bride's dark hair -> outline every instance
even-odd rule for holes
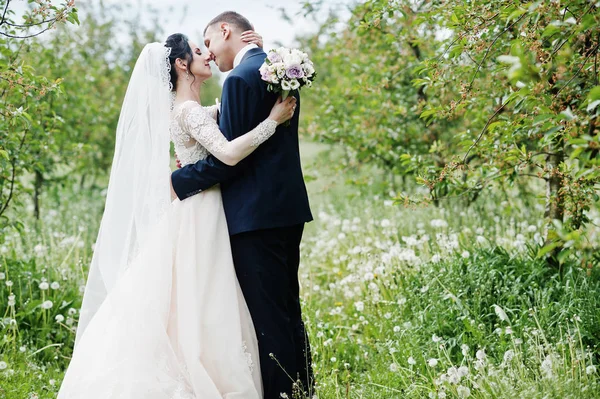
[[[173,87],[173,91],[177,91],[177,77],[178,77],[175,63],[178,58],[183,59],[187,61],[187,70],[196,80],[195,76],[191,72],[191,65],[193,61],[193,53],[189,44],[189,40],[187,36],[180,33],[169,35],[164,46],[171,49],[169,59],[171,67],[170,76],[170,81]]]

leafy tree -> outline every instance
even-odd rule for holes
[[[55,6],[49,1],[28,1],[34,6],[18,20],[11,6],[11,0],[0,0],[0,96],[3,106],[0,110],[0,217],[4,225],[7,221],[6,213],[10,204],[15,201],[24,188],[21,176],[27,171],[31,171],[35,160],[34,153],[29,146],[38,139],[34,130],[41,123],[31,111],[48,93],[60,92],[60,80],[51,80],[40,74],[30,65],[22,61],[21,56],[25,44],[24,40],[34,38],[64,22],[78,23],[78,15],[73,0],[64,2],[59,6]],[[46,127],[60,122],[57,118],[43,122]]]
[[[458,195],[473,202],[489,186],[519,184],[539,196],[545,195],[547,227],[546,243],[539,256],[549,254],[551,263],[557,265],[576,252],[585,261],[597,258],[597,246],[586,237],[587,212],[598,199],[600,185],[598,117],[600,110],[600,88],[598,83],[599,17],[597,4],[585,0],[560,2],[546,0],[524,3],[500,0],[480,2],[447,1],[443,2],[371,0],[355,7],[347,30],[313,46],[319,67],[325,69],[327,77],[318,85],[318,97],[322,104],[313,119],[312,133],[324,140],[341,143],[362,163],[376,157],[379,164],[398,173],[418,172],[417,180],[429,189],[431,200]]]

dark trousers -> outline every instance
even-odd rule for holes
[[[314,385],[309,344],[301,314],[298,275],[300,256],[299,246],[304,228],[304,224],[296,226],[248,232],[231,236],[231,244],[237,276],[252,317],[258,340],[265,399],[279,399],[282,392],[292,398],[292,383],[300,380],[305,391]]]

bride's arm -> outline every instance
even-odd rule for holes
[[[230,166],[234,166],[250,154],[261,144],[274,134],[278,125],[291,118],[295,104],[294,100],[286,101],[282,104],[276,105],[269,118],[268,118],[251,131],[229,142],[221,132],[216,122],[200,105],[192,103],[183,110],[180,122],[184,130],[204,147],[219,160],[225,164]]]

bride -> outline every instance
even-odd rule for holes
[[[219,106],[203,107],[199,103],[201,83],[211,77],[211,53],[204,53],[181,33],[168,37],[166,44],[154,43],[145,46],[134,68],[124,101],[117,129],[116,146],[104,212],[86,287],[73,357],[66,373],[58,395],[58,399],[210,399],[214,398],[245,399],[262,398],[257,341],[251,319],[235,275],[224,211],[218,186],[182,201],[170,198],[170,139],[182,164],[194,163],[210,153],[226,164],[235,165],[274,133],[277,126],[291,118],[295,107],[294,97],[276,103],[269,117],[252,131],[230,142],[220,133],[216,120]],[[248,41],[263,44],[259,35],[248,33]]]

